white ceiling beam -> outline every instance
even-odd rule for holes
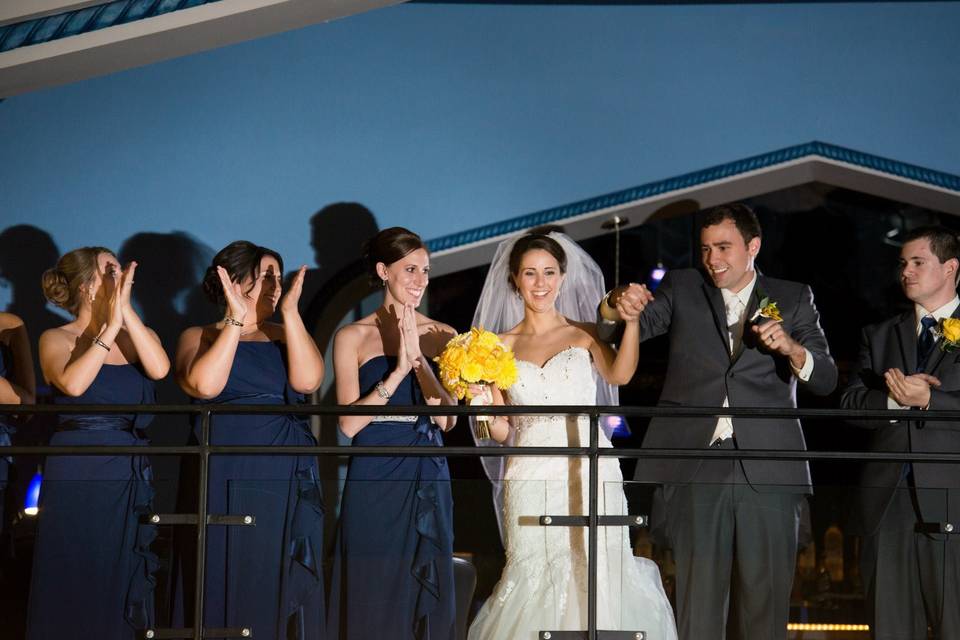
[[[32,19],[79,9],[106,2],[106,0],[1,0],[0,5],[0,26],[26,21]]]
[[[17,48],[0,54],[0,99],[191,54],[400,3],[404,0],[228,0],[199,6],[40,44]]]

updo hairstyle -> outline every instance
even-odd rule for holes
[[[549,236],[541,233],[530,233],[519,238],[514,244],[509,256],[509,269],[508,282],[512,289],[516,290],[515,278],[519,275],[523,256],[531,250],[542,250],[547,252],[557,260],[561,273],[566,273],[567,259],[565,251],[557,241]]]
[[[376,269],[377,263],[391,264],[419,249],[428,250],[419,235],[403,227],[393,227],[382,230],[364,244],[362,248],[363,258],[367,268],[371,286],[382,286],[383,282]]]
[[[93,281],[98,269],[98,257],[105,253],[115,257],[112,251],[106,248],[93,246],[78,248],[63,255],[58,261],[55,267],[48,269],[42,274],[41,283],[43,293],[47,300],[71,313],[76,315],[80,305],[80,288]]]
[[[202,284],[203,290],[208,299],[220,306],[225,306],[226,302],[222,285],[217,270],[217,266],[225,268],[231,282],[240,283],[248,276],[255,281],[260,275],[259,269],[261,260],[265,257],[272,257],[277,261],[281,276],[284,271],[283,261],[280,255],[274,250],[260,246],[248,241],[240,240],[231,243],[222,249],[213,257],[211,266],[207,268]]]

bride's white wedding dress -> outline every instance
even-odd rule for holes
[[[506,540],[506,564],[500,579],[469,629],[469,640],[535,640],[541,630],[587,630],[587,570],[588,530],[584,527],[554,527],[538,525],[540,515],[586,515],[588,511],[589,461],[579,458],[514,456],[508,459],[504,477],[504,528]],[[598,543],[598,629],[644,631],[649,640],[674,640],[677,636],[672,610],[664,592],[657,566],[650,560],[633,556],[626,527],[600,527]],[[573,346],[555,355],[541,367],[518,359],[518,380],[507,392],[510,405],[591,405],[596,403],[596,384],[589,350]],[[515,418],[514,446],[589,446],[589,421],[588,417],[524,416]],[[618,459],[601,457],[599,465],[599,511],[602,516],[628,513]],[[610,441],[600,432],[600,447],[612,447]]]

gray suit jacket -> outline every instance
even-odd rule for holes
[[[668,368],[658,406],[688,406],[721,407],[726,396],[731,407],[796,407],[796,379],[787,359],[758,349],[747,327],[737,353],[730,354],[722,293],[697,269],[669,271],[656,292],[656,298],[640,315],[641,341],[667,333],[670,341]],[[751,318],[762,297],[769,297],[780,308],[784,330],[813,354],[814,366],[807,388],[817,395],[831,394],[837,383],[837,371],[820,324],[810,288],[804,284],[759,276],[745,317]],[[739,449],[805,450],[805,443],[798,419],[733,419]],[[715,418],[652,419],[642,446],[646,448],[707,448],[717,423]],[[749,482],[758,489],[808,491],[811,483],[807,462],[752,460],[742,463]],[[635,477],[639,482],[682,483],[691,481],[699,468],[701,460],[640,460]],[[614,323],[597,322],[601,338],[614,342],[623,328]]]
[[[841,400],[843,407],[857,409],[887,409],[888,392],[883,377],[884,372],[891,368],[898,368],[908,375],[916,370],[917,333],[915,314],[912,310],[863,329],[857,370],[853,374]],[[896,452],[960,452],[960,422],[946,421],[922,421],[922,411],[912,410],[906,413],[913,419],[891,423],[887,421],[858,421],[858,426],[873,429],[868,447],[871,451]],[[872,462],[864,465],[859,493],[852,524],[859,533],[870,534],[876,531],[897,487],[906,488],[907,484],[903,475],[903,464],[898,462]],[[917,502],[924,520],[943,522],[948,516],[956,520],[960,515],[960,465],[922,463],[913,465],[914,484],[918,489]],[[941,387],[931,389],[930,409],[960,410],[960,351],[947,353],[937,347],[929,358],[924,370],[940,379]],[[952,316],[960,317],[960,307]]]

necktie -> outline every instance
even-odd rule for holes
[[[918,337],[917,348],[917,372],[923,371],[933,349],[935,341],[935,337],[931,329],[937,324],[937,320],[930,316],[926,316],[921,319],[921,329]]]
[[[728,327],[729,345],[731,353],[734,353],[741,338],[741,334],[739,330],[739,325],[741,320],[743,305],[739,298],[734,296],[725,301],[726,319]]]

